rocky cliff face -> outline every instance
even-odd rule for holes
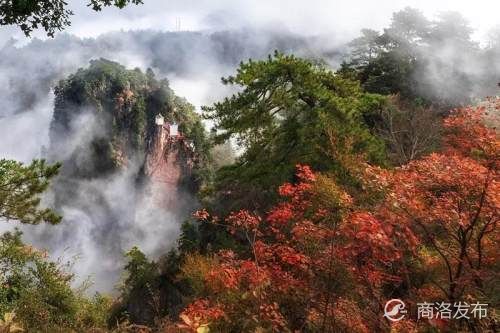
[[[193,144],[181,133],[170,133],[169,124],[157,125],[148,146],[145,163],[145,174],[148,181],[148,188],[147,195],[150,195],[158,206],[170,209],[174,209],[178,203],[178,198],[181,197],[184,190],[183,184],[188,183],[193,175],[193,168],[196,162],[196,157]]]
[[[168,82],[156,80],[151,70],[144,74],[139,69],[127,70],[119,64],[101,59],[97,61],[92,61],[89,69],[81,69],[66,80],[61,81],[55,90],[56,97],[54,114],[50,133],[51,145],[49,150],[51,157],[62,161],[64,165],[63,176],[74,178],[96,178],[105,177],[111,173],[135,166],[146,173],[142,174],[157,179],[168,176],[176,178],[179,186],[196,173],[204,159],[193,159],[195,154],[190,154],[195,148],[202,153],[206,144],[203,127],[192,106],[182,99],[176,96],[168,86]],[[159,114],[168,122],[178,122],[182,134],[177,138],[170,138],[165,127],[156,125],[154,118]],[[152,165],[161,169],[156,172]]]
[[[55,157],[63,158],[73,175],[81,177],[97,177],[127,166],[135,160],[144,158],[148,144],[155,134],[156,127],[154,119],[159,113],[168,121],[179,123],[179,129],[192,141],[194,146],[201,148],[205,143],[204,129],[199,118],[191,105],[181,98],[177,97],[169,87],[166,80],[158,81],[151,70],[144,74],[139,69],[129,70],[116,63],[102,59],[96,61],[92,61],[88,69],[81,69],[67,79],[61,81],[55,90],[55,108],[50,133],[50,150]],[[81,158],[86,158],[85,163],[72,163],[76,161],[82,162]]]
[[[116,63],[101,59],[90,63],[89,68],[80,70],[58,84],[55,90],[55,105],[50,135],[49,159],[63,162],[63,169],[54,186],[54,199],[65,219],[57,229],[46,230],[41,236],[47,243],[70,247],[78,255],[82,255],[86,270],[77,273],[82,276],[93,274],[98,289],[111,289],[122,268],[122,257],[124,252],[136,245],[149,255],[164,253],[176,240],[181,222],[188,216],[196,203],[194,197],[197,187],[203,180],[200,175],[208,160],[208,145],[202,123],[192,106],[183,99],[176,96],[165,81],[158,81],[152,72],[142,73],[139,69],[129,70]],[[178,135],[170,135],[167,127],[158,126],[155,121],[156,115],[161,115],[167,123],[178,123]],[[103,252],[110,261],[101,262]]]

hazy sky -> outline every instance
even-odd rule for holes
[[[378,29],[388,25],[392,13],[407,6],[418,8],[431,18],[441,11],[458,11],[467,18],[476,31],[475,38],[482,39],[492,27],[499,25],[500,1],[492,0],[459,1],[455,0],[360,0],[356,1],[348,0],[218,0],[144,0],[144,4],[138,7],[132,6],[123,10],[108,8],[101,13],[96,13],[86,6],[87,0],[69,0],[70,7],[76,13],[72,20],[72,25],[67,31],[82,37],[89,37],[116,30],[143,29],[176,30],[176,18],[181,19],[181,30],[200,30],[204,29],[215,30],[237,28],[243,27],[285,29],[304,34],[330,34],[338,40],[348,40],[355,36],[362,27]],[[0,27],[0,39],[12,36],[23,38],[21,33],[16,29]]]

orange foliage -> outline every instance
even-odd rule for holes
[[[183,323],[178,325],[179,328],[195,331],[202,326],[214,320],[221,318],[225,314],[219,307],[212,305],[206,300],[202,299],[199,299],[189,305],[180,315],[180,317]]]
[[[498,229],[500,206],[498,163],[499,142],[497,132],[482,125],[483,108],[454,111],[445,121],[446,130],[445,149],[393,170],[384,170],[367,166],[364,183],[385,194],[382,200],[371,206],[370,211],[357,208],[356,203],[348,194],[335,188],[337,206],[325,205],[316,200],[315,186],[318,176],[307,166],[297,165],[297,182],[284,184],[278,189],[283,201],[270,210],[266,216],[258,216],[247,211],[236,212],[221,221],[204,210],[195,215],[201,222],[222,225],[233,235],[243,235],[249,250],[238,253],[229,250],[219,252],[211,270],[205,277],[206,288],[209,292],[206,298],[196,300],[184,310],[181,317],[187,327],[213,324],[221,330],[257,331],[261,329],[279,332],[308,330],[325,332],[338,331],[366,332],[391,330],[391,323],[384,320],[381,312],[385,301],[394,296],[394,292],[411,304],[433,297],[452,302],[468,297],[478,298],[484,295],[486,284],[499,280],[493,267],[497,259]],[[409,319],[393,325],[393,329],[409,332],[424,324]],[[412,275],[422,276],[419,281],[412,280]],[[327,217],[341,215],[339,220]]]

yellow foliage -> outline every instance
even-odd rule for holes
[[[214,259],[211,257],[206,257],[196,253],[187,255],[181,268],[181,272],[178,278],[183,278],[189,280],[191,285],[196,293],[200,293],[204,290],[205,278],[213,266],[214,264]]]
[[[210,331],[210,330],[207,324],[206,324],[199,326],[196,331],[196,333],[209,333]]]
[[[7,312],[6,314],[5,312],[3,319],[0,319],[0,333],[9,333],[22,332],[24,331],[22,327],[18,324],[15,321],[15,313],[11,312]]]

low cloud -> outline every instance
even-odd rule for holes
[[[347,51],[344,43],[357,35],[360,28],[367,27],[378,29],[388,25],[392,11],[411,5],[411,1],[374,3],[366,1],[361,3],[320,1],[306,2],[293,1],[284,6],[282,1],[257,2],[253,1],[184,1],[145,0],[145,5],[122,10],[107,9],[102,13],[93,13],[79,1],[70,1],[76,14],[69,32],[80,35],[60,34],[54,39],[8,41],[4,30],[0,30],[0,123],[0,154],[4,157],[27,162],[42,155],[43,147],[48,147],[48,136],[54,104],[52,90],[59,80],[88,65],[89,60],[102,57],[119,62],[129,68],[153,68],[159,78],[167,78],[177,95],[183,96],[197,107],[211,104],[231,94],[233,90],[220,84],[220,77],[233,74],[239,63],[249,58],[262,59],[276,49],[306,57],[324,59],[333,68],[337,67]],[[174,245],[179,233],[179,225],[188,210],[174,211],[163,209],[136,188],[136,176],[142,163],[141,157],[137,157],[128,169],[101,179],[79,180],[74,187],[68,186],[72,200],[60,207],[65,222],[57,226],[21,226],[27,241],[39,247],[48,249],[54,257],[79,258],[73,268],[81,283],[89,275],[95,283],[94,290],[109,291],[118,280],[123,264],[123,252],[136,245],[153,257],[163,253]],[[84,116],[73,119],[74,133],[50,153],[63,160],[103,132],[90,109]],[[443,73],[437,63],[429,67],[424,78],[439,87]],[[467,66],[453,67],[472,79],[477,76],[481,64],[466,62]],[[181,29],[206,31],[164,32],[174,29],[176,17],[181,19]],[[119,28],[156,30],[101,33]],[[449,53],[453,54],[453,49],[442,48],[440,58],[445,61]],[[194,199],[185,194],[185,205],[189,206]],[[1,229],[13,228],[14,224],[0,224]],[[427,0],[422,3],[423,8],[430,8],[431,2]],[[45,199],[49,204],[53,198],[49,194]],[[477,15],[474,9],[469,16]]]

